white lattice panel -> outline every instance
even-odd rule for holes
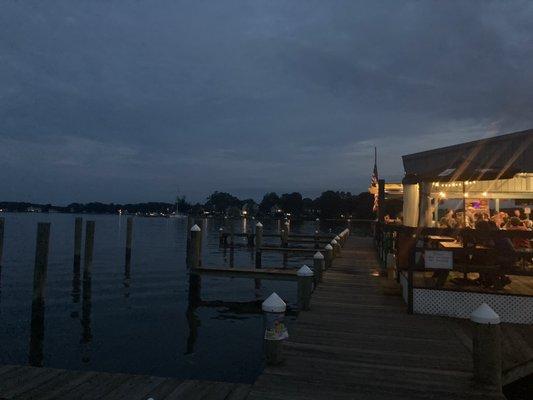
[[[483,303],[487,303],[500,317],[503,322],[526,324],[533,324],[533,297],[487,294],[489,293],[460,292],[452,291],[421,289],[413,289],[413,312],[419,314],[425,314],[438,315],[462,318],[469,318],[472,311]],[[407,287],[406,281],[404,287]]]

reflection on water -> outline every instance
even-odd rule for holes
[[[83,216],[83,231],[88,231],[87,219],[95,221],[94,243],[86,243],[76,257],[75,216],[62,214],[4,214],[6,220],[3,262],[0,271],[0,364],[29,364],[60,368],[117,372],[241,382],[252,382],[262,369],[262,332],[261,301],[274,290],[287,301],[289,308],[297,302],[295,282],[263,281],[257,287],[253,279],[189,276],[185,263],[186,219],[136,218],[131,257],[124,259],[127,223],[124,216]],[[254,265],[253,250],[245,247],[219,248],[218,231],[225,221],[206,218],[196,221],[203,229],[203,266],[248,267]],[[35,247],[35,228],[39,221],[51,221],[50,247],[46,288],[46,313],[44,297],[32,302],[32,288]],[[279,266],[283,261],[289,268],[302,266],[306,259],[297,256],[283,257],[277,253],[264,253],[262,263],[264,267]],[[292,225],[293,232],[306,232],[314,230],[314,223]],[[277,221],[266,221],[264,233],[275,233]],[[248,221],[247,226],[242,221],[242,230],[249,229],[253,221]],[[269,245],[276,243],[274,237],[264,241]]]

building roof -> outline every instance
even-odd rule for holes
[[[533,129],[522,131],[469,142],[435,149],[402,156],[405,171],[406,175],[414,176],[420,181],[451,181],[488,180],[510,178],[521,172],[533,172]]]

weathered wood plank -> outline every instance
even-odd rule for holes
[[[229,277],[242,278],[254,278],[268,280],[297,280],[296,270],[286,269],[260,268],[262,269],[250,268],[216,268],[201,267],[195,268],[189,272],[202,275],[208,275]]]

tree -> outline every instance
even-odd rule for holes
[[[280,199],[280,205],[284,212],[289,213],[293,216],[297,217],[301,215],[303,211],[303,201],[302,196],[299,192],[294,192],[289,194],[283,194]]]
[[[215,191],[208,197],[206,202],[205,207],[213,211],[222,213],[226,211],[229,207],[241,207],[242,202],[236,197],[228,193]]]
[[[263,213],[270,213],[272,207],[281,205],[280,204],[280,199],[278,195],[274,192],[271,192],[264,195],[262,200],[259,206],[260,211]]]

